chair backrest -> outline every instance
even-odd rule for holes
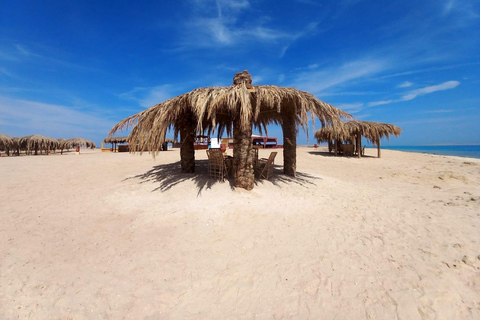
[[[354,145],[352,144],[347,144],[343,145],[343,151],[346,156],[353,156],[354,150]]]
[[[207,151],[208,156],[209,160],[209,176],[215,178],[215,179],[223,181],[227,173],[224,157],[222,152],[221,149],[214,149],[212,148]]]
[[[277,154],[277,152],[271,152],[269,157],[265,165],[260,173],[260,178],[264,178],[268,180],[272,176],[273,172],[274,164],[274,160]]]
[[[209,160],[213,160],[215,162],[219,162],[223,163],[224,158],[221,149],[217,148],[213,149],[209,149],[209,153],[208,151],[209,156]]]

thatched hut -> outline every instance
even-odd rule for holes
[[[93,149],[97,147],[96,146],[94,142],[83,138],[76,137],[76,138],[67,139],[64,143],[67,148],[85,147]]]
[[[5,150],[7,153],[7,155],[10,155],[10,150],[14,148],[14,142],[12,138],[10,136],[3,134],[0,133],[0,150]]]
[[[121,137],[108,137],[103,140],[102,143],[101,147],[102,151],[107,151],[116,152],[117,150],[117,144],[124,143],[125,143],[128,141],[128,137],[127,136],[123,136]],[[104,143],[111,144],[111,148],[105,148],[104,150],[103,145]]]
[[[361,142],[362,135],[364,137],[374,145],[377,146],[377,152],[379,159],[381,156],[380,141],[383,137],[389,139],[391,135],[395,136],[399,136],[402,130],[398,127],[391,124],[367,121],[353,120],[349,120],[336,127],[331,126],[327,126],[316,131],[315,134],[315,138],[320,142],[329,142],[329,147],[333,140],[336,149],[337,143],[343,141],[353,141],[356,145],[358,156],[361,157],[361,152],[358,151],[362,149]]]
[[[261,132],[266,129],[268,124],[279,124],[283,127],[284,149],[284,173],[291,176],[296,176],[296,136],[299,125],[308,132],[308,120],[318,118],[323,126],[327,124],[335,125],[341,121],[339,117],[351,117],[348,113],[320,100],[310,93],[291,88],[286,88],[275,86],[253,86],[250,74],[246,71],[235,75],[233,85],[226,87],[199,88],[161,103],[128,118],[115,125],[109,134],[111,135],[120,130],[134,125],[128,140],[133,152],[146,150],[155,151],[160,149],[168,130],[172,128],[176,139],[180,135],[181,147],[181,166],[183,172],[195,172],[194,141],[196,135],[217,133],[219,137],[225,130],[230,137],[233,133],[234,143],[234,173],[236,186],[250,190],[254,185],[254,175],[252,159],[252,131],[255,127]]]
[[[12,137],[13,144],[12,149],[13,151],[14,149],[14,155],[20,156],[20,148],[21,150],[20,139],[22,138],[18,137]]]
[[[37,155],[40,149],[40,152],[44,151],[48,154],[50,150],[54,150],[54,149],[58,148],[58,142],[56,139],[39,135],[29,135],[31,136],[22,137],[19,142],[21,148],[26,150],[28,155],[31,151],[35,151],[35,155]]]

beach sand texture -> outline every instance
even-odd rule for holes
[[[297,178],[282,176],[283,153],[278,149],[276,173],[271,181],[257,180],[253,191],[234,189],[230,182],[220,183],[209,179],[205,150],[196,151],[197,174],[180,174],[179,149],[159,153],[154,160],[150,155],[115,154],[89,150],[65,155],[6,157],[0,158],[0,319],[349,319],[480,319],[480,160],[382,150],[382,159],[376,159],[376,149],[366,149],[367,158],[330,157],[320,149],[302,147],[297,150]],[[267,157],[270,150],[260,150],[260,157]]]

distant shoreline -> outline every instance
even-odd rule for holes
[[[435,145],[413,146],[381,146],[381,149],[408,152],[429,154],[447,156],[454,156],[466,158],[471,158],[480,159],[480,144],[469,144],[467,145]],[[371,145],[366,145],[366,148],[375,149],[377,148]],[[327,147],[327,145],[322,144],[318,147]],[[307,145],[310,147],[312,145]]]

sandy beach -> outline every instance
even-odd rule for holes
[[[297,178],[282,175],[283,154],[281,148],[276,159],[276,172],[271,181],[257,180],[254,190],[235,189],[232,182],[217,182],[208,178],[206,151],[196,151],[196,174],[180,174],[179,148],[159,153],[155,159],[150,154],[102,153],[98,150],[82,150],[81,154],[5,157],[0,158],[0,209],[2,222],[0,226],[0,319],[367,319],[480,319],[480,160],[383,150],[381,159],[376,158],[376,149],[366,149],[367,157],[361,159],[329,156],[324,149],[297,148]],[[260,157],[267,157],[270,150],[260,150]]]

